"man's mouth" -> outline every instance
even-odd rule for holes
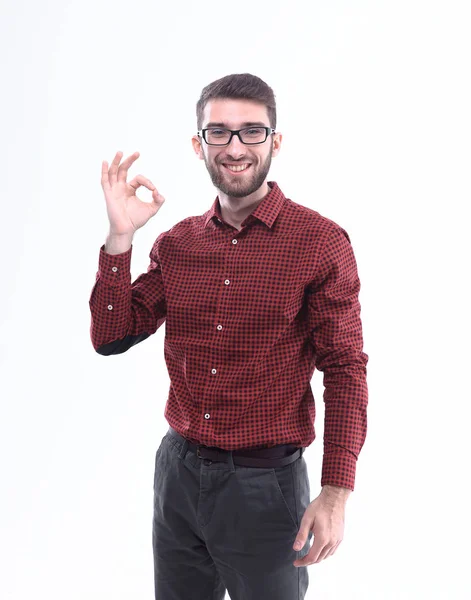
[[[244,172],[251,166],[251,163],[242,163],[238,165],[231,165],[222,163],[226,170],[236,174]]]

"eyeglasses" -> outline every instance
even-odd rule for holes
[[[275,129],[268,127],[249,127],[238,130],[231,130],[223,128],[206,128],[197,132],[197,136],[201,137],[200,133],[205,141],[208,145],[221,146],[230,144],[233,136],[237,135],[242,143],[246,145],[251,145],[260,144],[265,142],[269,134],[275,133]]]

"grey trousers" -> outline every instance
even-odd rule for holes
[[[304,600],[309,581],[307,567],[295,567],[292,562],[308,554],[312,532],[300,552],[293,550],[293,544],[298,532],[303,514],[310,502],[310,489],[306,463],[303,456],[286,466],[270,468],[250,467],[234,465],[231,454],[228,462],[211,461],[200,458],[188,448],[187,440],[176,439],[169,428],[156,453],[155,464],[152,536],[154,563],[155,600],[223,600],[227,591],[232,600]]]

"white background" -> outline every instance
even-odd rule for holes
[[[141,154],[128,176],[147,175],[167,200],[160,213],[133,237],[132,280],[146,270],[155,237],[187,216],[205,213],[217,196],[203,162],[194,155],[190,140],[196,129],[195,106],[203,86],[229,73],[250,72],[262,78],[275,90],[282,147],[269,173],[288,197],[339,223],[350,234],[362,283],[360,298],[368,363],[369,407],[368,435],[358,461],[355,490],[347,501],[344,540],[333,557],[309,567],[308,600],[469,599],[469,406],[470,402],[469,239],[471,104],[470,76],[471,54],[469,2],[462,1],[374,0],[193,2],[1,0],[1,243],[0,595],[3,600],[45,599],[52,600],[154,599],[151,534],[154,454],[169,426],[163,415],[169,384],[163,351],[165,328],[124,354],[106,358],[94,352],[89,335],[90,315],[88,303],[109,225],[100,181],[102,159],[111,162],[116,151]],[[322,375],[316,371],[312,383],[317,408],[316,439],[304,454],[309,470],[312,500],[319,494],[324,411]],[[150,191],[140,188],[140,198],[150,201]]]

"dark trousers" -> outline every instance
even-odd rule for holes
[[[152,535],[154,560],[155,600],[224,600],[226,591],[232,600],[304,600],[309,581],[307,567],[295,567],[292,562],[308,554],[312,532],[300,552],[293,550],[293,544],[298,532],[303,514],[310,502],[310,489],[306,463],[300,451],[293,446],[280,446],[263,450],[264,455],[286,456],[296,451],[300,457],[287,465],[274,467],[246,466],[235,464],[241,451],[217,450],[216,455],[222,460],[211,460],[202,457],[197,447],[170,427],[157,450],[155,460],[153,526]],[[259,451],[252,451],[245,456],[252,456]]]

